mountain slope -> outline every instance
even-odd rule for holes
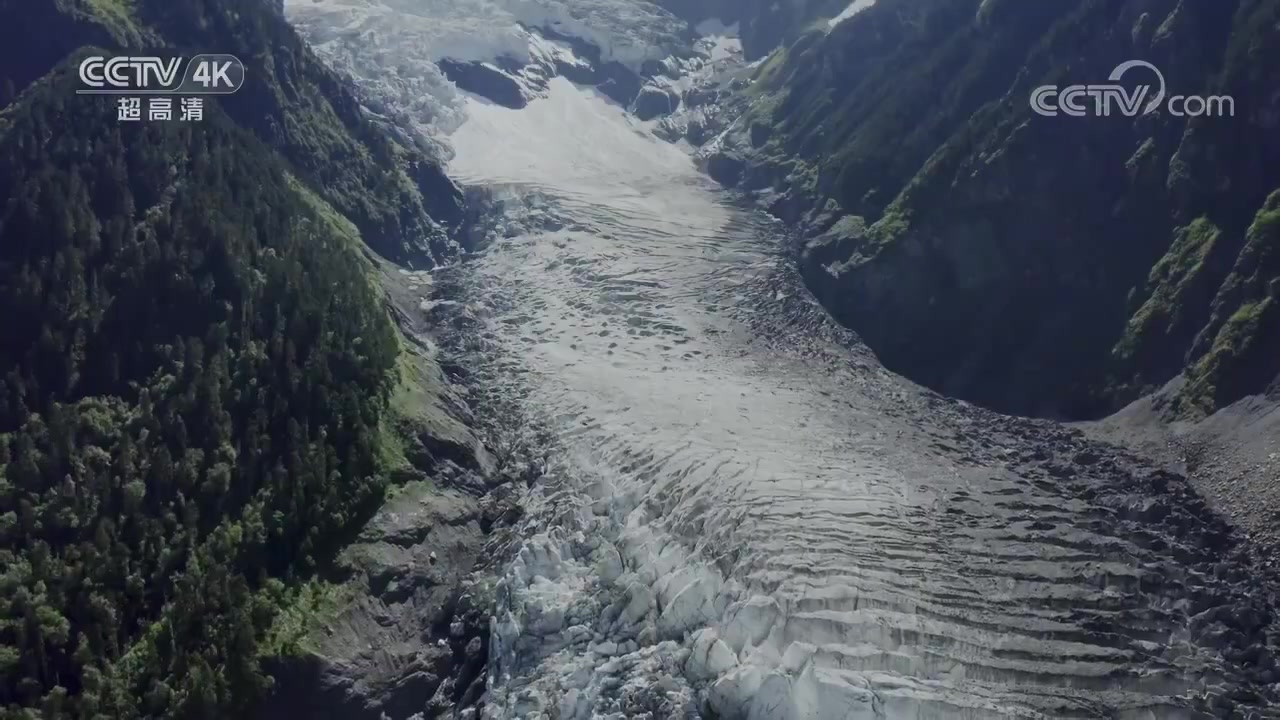
[[[361,236],[390,257],[428,262],[450,250],[444,230],[427,208],[461,213],[455,187],[434,166],[363,118],[349,90],[320,65],[272,8],[250,0],[0,3],[0,85],[10,88],[0,118],[0,300],[7,313],[0,335],[0,718],[129,717],[223,718],[246,712],[270,682],[259,665],[278,610],[291,602],[298,580],[315,570],[380,502],[390,475],[404,460],[392,433],[391,397],[400,381],[398,337],[356,242]],[[250,84],[239,95],[207,103],[203,123],[119,123],[113,101],[74,95],[78,57],[126,47],[201,48],[236,53],[250,66]]]
[[[806,223],[810,238],[801,261],[810,287],[841,321],[858,331],[890,367],[945,392],[1012,412],[1076,418],[1104,415],[1184,372],[1189,381],[1171,405],[1177,416],[1196,416],[1267,388],[1280,373],[1273,198],[1280,185],[1277,84],[1271,68],[1280,52],[1280,4],[1272,0],[1191,3],[1174,0],[1088,0],[1077,3],[1024,3],[1007,0],[883,0],[836,26],[815,28],[765,62],[741,100],[747,115],[720,149],[719,161],[747,161],[746,186],[781,191],[773,209],[786,218]],[[1028,105],[1032,90],[1040,85],[1103,82],[1117,64],[1137,57],[1161,67],[1173,94],[1233,95],[1236,117],[1188,119],[1163,110],[1143,117],[1040,117]]]
[[[426,147],[392,135],[362,109],[352,89],[322,63],[281,16],[257,0],[185,0],[178,2],[103,0],[39,0],[29,4],[8,0],[0,4],[0,13],[11,20],[0,31],[0,84],[9,83],[18,91],[76,48],[93,44],[111,50],[168,48],[176,52],[224,52],[239,56],[249,69],[243,89],[217,101],[235,121],[279,152],[304,182],[355,223],[368,243],[385,257],[428,265],[451,253],[450,235],[463,221],[461,193],[445,175]]]

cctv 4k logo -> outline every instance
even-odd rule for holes
[[[89,57],[80,62],[79,73],[82,86],[77,94],[133,95],[160,94],[189,95],[223,95],[235,93],[244,84],[245,70],[243,63],[235,56],[224,54],[200,54],[187,61],[179,57],[157,57],[125,56],[108,58],[100,56]]]

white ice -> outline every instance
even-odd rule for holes
[[[876,0],[852,0],[848,6],[839,14],[829,20],[829,28],[834,28],[840,23],[850,18],[875,4]]]

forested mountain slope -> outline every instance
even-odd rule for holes
[[[426,150],[385,131],[374,118],[365,114],[351,88],[324,66],[270,3],[259,0],[184,0],[166,3],[155,0],[0,0],[0,86],[6,83],[18,92],[71,52],[89,44],[111,49],[173,48],[193,52],[219,52],[237,55],[248,68],[245,85],[237,94],[219,99],[218,103],[237,124],[248,129],[277,151],[309,186],[353,221],[371,246],[386,257],[429,265],[450,252],[449,234],[462,220],[461,194]]]
[[[784,218],[804,222],[810,238],[801,263],[811,288],[839,319],[858,331],[890,367],[942,391],[1012,412],[1074,418],[1097,417],[1184,373],[1186,381],[1168,407],[1175,417],[1195,417],[1272,386],[1280,371],[1280,134],[1280,1],[1082,0],[1075,2],[1022,2],[1018,0],[881,0],[833,28],[819,22],[759,68],[756,81],[739,99],[747,114],[716,152],[723,180],[777,191],[773,209]],[[1144,59],[1162,70],[1172,95],[1231,95],[1234,117],[1176,117],[1166,107],[1138,117],[1044,117],[1034,113],[1028,100],[1037,86],[1102,83],[1121,62]]]
[[[396,456],[388,435],[390,397],[397,383],[398,338],[358,247],[359,234],[387,256],[426,263],[449,250],[445,228],[461,216],[457,191],[435,166],[364,119],[350,92],[315,59],[273,9],[257,0],[25,1],[0,3],[0,85],[7,89],[0,115],[0,457],[0,718],[129,717],[226,718],[246,710],[269,683],[258,665],[275,614],[303,578],[381,498]],[[249,67],[249,85],[237,96],[208,102],[203,122],[120,123],[111,99],[75,95],[82,45],[233,52]]]

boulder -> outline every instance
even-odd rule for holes
[[[670,88],[652,84],[642,87],[635,101],[634,108],[634,114],[642,120],[649,120],[672,113],[679,107],[680,99],[678,94]]]
[[[615,61],[604,65],[599,69],[598,76],[602,79],[596,87],[600,92],[624,106],[630,106],[640,92],[641,82],[638,76],[626,67]]]
[[[740,182],[746,166],[744,160],[740,157],[723,152],[718,152],[711,155],[707,161],[707,172],[715,181],[727,187],[734,187]]]
[[[528,105],[528,99],[520,82],[514,77],[500,68],[488,63],[476,62],[461,62],[448,59],[440,60],[438,65],[447,78],[455,83],[460,89],[477,94],[505,107],[520,110]]]

